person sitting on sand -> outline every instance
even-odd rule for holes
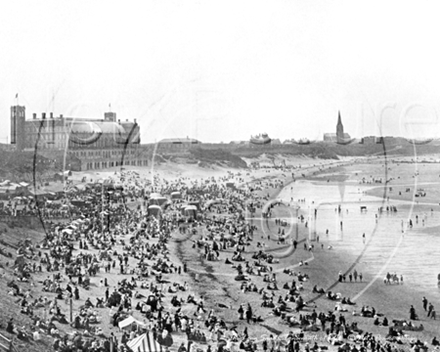
[[[90,298],[91,297],[88,297],[85,302],[84,305],[86,308],[93,307],[94,307],[94,306],[91,301]]]
[[[317,285],[314,286],[312,291],[315,293],[319,293],[321,294],[325,293],[325,290],[322,288],[317,288]]]
[[[343,297],[341,300],[342,305],[343,304],[354,305],[356,304],[350,300],[350,298]]]
[[[335,307],[335,311],[344,312],[348,311],[347,310],[342,304],[338,302],[339,303],[336,303]]]
[[[271,282],[267,285],[267,289],[272,290],[278,290],[278,288],[276,282]]]

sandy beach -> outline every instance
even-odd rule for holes
[[[288,324],[270,308],[262,307],[262,292],[270,295],[275,303],[285,299],[287,292],[282,286],[294,280],[301,285],[298,293],[307,304],[296,313],[292,303],[288,303],[287,315],[297,320],[314,312],[333,312],[373,335],[384,344],[390,327],[373,324],[375,319],[359,316],[363,306],[374,307],[381,321],[386,316],[390,324],[394,320],[409,320],[409,306],[414,306],[420,318],[414,324],[424,324],[421,331],[405,331],[401,339],[408,346],[412,338],[430,343],[438,331],[438,322],[427,317],[422,307],[422,296],[438,306],[438,251],[440,240],[436,233],[440,225],[440,207],[435,202],[438,185],[436,164],[424,164],[415,171],[413,163],[355,159],[322,161],[303,159],[290,160],[291,166],[273,167],[273,161],[262,156],[259,169],[236,170],[220,167],[202,168],[195,165],[179,163],[162,163],[150,169],[134,169],[136,180],[149,180],[151,192],[177,180],[185,186],[233,182],[237,192],[227,196],[252,194],[251,198],[241,198],[245,208],[251,203],[259,202],[256,211],[231,212],[217,206],[204,210],[199,220],[188,224],[186,233],[173,229],[168,240],[164,258],[177,266],[186,267],[186,272],[168,271],[160,287],[164,307],[171,313],[181,312],[194,319],[194,329],[203,332],[208,341],[193,341],[192,348],[206,350],[208,345],[216,346],[219,339],[203,326],[209,312],[220,318],[240,336],[246,335],[261,350],[263,341],[277,335],[280,344],[288,343],[287,333],[300,333],[307,330],[304,326]],[[237,253],[237,247],[228,245],[220,250],[216,260],[207,260],[205,243],[215,243],[213,220],[220,219],[232,224],[240,218],[253,229],[241,253],[243,260],[238,262],[230,259]],[[108,273],[101,272],[90,278],[90,289],[79,289],[80,300],[73,300],[73,312],[79,312],[87,296],[93,302],[103,296],[102,279],[106,277],[110,289],[114,290],[123,279],[130,279],[133,275],[118,273],[117,268]],[[256,257],[262,251],[272,257],[269,274],[276,276],[277,289],[271,290],[264,274],[247,274],[248,280],[237,281],[237,266],[251,264],[255,269]],[[305,333],[301,345],[317,343],[321,349],[338,350],[341,346],[330,344],[328,331],[319,329]],[[121,331],[110,323],[115,308],[96,308],[103,335],[121,336]],[[151,289],[135,289],[141,296],[131,298],[131,308],[126,313],[151,328],[154,321],[132,308],[151,294]],[[87,180],[119,178],[117,169],[103,172],[74,173],[71,179],[74,185]],[[178,285],[188,289],[175,295],[185,300],[190,296],[203,303],[204,311],[200,312],[197,305],[185,304],[180,308],[172,306],[169,291]],[[32,273],[32,280],[19,284],[34,296],[41,296],[43,281],[50,273]],[[350,299],[355,305],[344,305],[344,311],[335,311],[341,301],[329,300],[325,294],[313,292],[314,286]],[[237,310],[240,304],[249,305],[258,321],[250,324],[240,319]],[[114,254],[124,252],[124,243],[137,226],[133,224],[130,230],[115,236]],[[178,345],[189,342],[183,332],[173,331],[174,344],[168,350],[177,351]],[[386,273],[395,273],[404,280],[398,284],[384,284]],[[143,202],[127,196],[127,206],[132,209],[145,209]],[[6,284],[14,278],[5,265],[2,280]],[[73,255],[80,253],[97,254],[95,249],[81,250],[76,243]],[[58,300],[62,312],[69,313],[68,300]],[[67,325],[56,325],[63,333],[72,334],[74,329]],[[136,267],[137,259],[130,257],[127,267]],[[35,309],[35,314],[47,316],[46,309]],[[251,283],[257,289],[249,291],[242,285]],[[348,279],[355,272],[362,275],[362,279]],[[426,196],[414,197],[422,186]],[[346,281],[338,281],[338,274],[346,275]],[[150,238],[149,244],[159,243],[157,238]],[[51,300],[54,293],[43,292]],[[269,206],[270,216],[262,214]],[[145,278],[146,282],[154,282],[153,278]],[[298,281],[305,274],[306,280]]]

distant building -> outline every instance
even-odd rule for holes
[[[362,138],[361,139],[360,144],[364,144],[369,145],[378,143],[377,142],[377,138],[374,136],[367,136]]]
[[[344,128],[342,122],[340,112],[338,112],[338,119],[336,129],[336,133],[325,133],[323,137],[325,143],[326,142],[330,142],[343,144],[351,140],[351,138],[349,134],[344,132]]]
[[[60,151],[69,156],[78,158],[79,164],[68,168],[75,171],[106,168],[117,166],[145,166],[149,164],[144,152],[144,148],[140,144],[140,127],[135,120],[122,122],[116,119],[116,113],[108,112],[104,114],[104,119],[97,119],[66,117],[62,115],[55,118],[51,112],[48,117],[44,112],[39,119],[34,112],[32,120],[26,120],[25,106],[11,106],[11,143],[20,151],[34,151],[46,157],[58,156]]]
[[[201,144],[201,142],[197,140],[192,138],[187,137],[185,138],[175,138],[163,139],[157,143],[157,147],[156,152],[174,153],[178,154],[186,152],[193,147]]]

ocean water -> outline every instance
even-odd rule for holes
[[[440,212],[438,206],[432,212],[421,204],[414,204],[402,201],[382,199],[378,197],[368,196],[363,193],[368,189],[364,186],[342,183],[335,185],[324,183],[304,181],[298,181],[286,186],[277,197],[285,203],[291,203],[291,207],[300,206],[300,212],[308,223],[310,241],[316,240],[317,235],[327,245],[331,245],[336,249],[342,249],[356,255],[359,261],[357,265],[368,268],[370,279],[382,280],[387,272],[403,275],[404,283],[411,285],[418,291],[426,293],[436,294],[440,293],[437,283],[437,276],[440,272],[440,234],[432,230],[440,226]],[[379,213],[378,208],[394,205],[398,212],[385,212]],[[361,211],[361,206],[366,207],[366,211]],[[408,224],[412,220],[412,229]],[[346,270],[352,264],[348,262]],[[363,239],[365,233],[365,244]],[[315,218],[315,208],[317,212]]]

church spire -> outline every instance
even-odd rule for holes
[[[336,133],[337,141],[340,142],[344,140],[344,128],[341,119],[340,111],[338,111],[338,120],[336,128]]]

